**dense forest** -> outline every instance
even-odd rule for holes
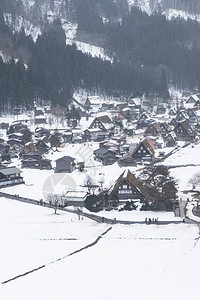
[[[34,44],[31,36],[26,36],[24,30],[15,33],[5,24],[3,15],[0,15],[0,44],[3,51],[15,57],[5,63],[0,57],[0,72],[1,110],[8,104],[12,107],[22,104],[29,107],[33,105],[34,100],[41,99],[49,100],[54,104],[68,104],[74,91],[80,89],[84,89],[91,93],[129,97],[135,90],[148,95],[153,93],[164,98],[168,96],[167,87],[168,82],[179,88],[187,88],[192,89],[200,86],[200,24],[191,20],[185,21],[181,19],[166,20],[165,16],[158,13],[150,16],[134,7],[129,13],[124,15],[120,22],[108,22],[104,23],[95,10],[95,6],[90,6],[91,0],[84,1],[84,5],[80,0],[76,0],[77,10],[78,32],[85,31],[105,36],[107,50],[115,54],[112,62],[94,58],[77,50],[75,45],[66,45],[66,37],[59,18],[52,23],[45,25],[42,33]],[[112,6],[106,13],[112,14]]]
[[[168,75],[168,82],[171,82],[180,88],[190,88],[199,87],[200,83],[200,25],[198,22],[190,20],[186,21],[178,18],[168,21],[165,16],[158,13],[150,16],[134,7],[130,14],[123,18],[122,23],[116,25],[108,24],[106,29],[109,36],[109,40],[110,50],[116,51],[119,61],[128,62],[133,66],[137,67],[141,66],[147,71],[155,68],[159,71],[160,67],[165,69],[165,70]]]
[[[13,51],[17,53],[21,48],[21,53],[25,53],[29,58],[25,65],[21,57],[16,63],[13,58],[5,64],[0,57],[0,79],[1,101],[2,108],[9,102],[12,107],[22,104],[26,106],[32,105],[34,100],[41,99],[49,100],[54,104],[67,104],[75,89],[85,89],[91,92],[118,96],[123,95],[127,97],[134,91],[138,90],[148,94],[151,92],[166,94],[167,90],[165,77],[154,77],[128,64],[123,64],[119,62],[112,63],[108,61],[103,61],[98,58],[94,58],[77,50],[75,45],[71,46],[65,44],[65,34],[62,28],[59,19],[52,24],[45,27],[42,35],[38,37],[37,42],[34,44],[30,37],[26,37],[23,30],[18,33],[12,34],[6,25],[0,26],[1,30],[1,38],[3,34],[12,41]]]

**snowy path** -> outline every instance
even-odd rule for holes
[[[58,207],[58,211],[59,210],[71,213],[88,218],[99,223],[112,224],[121,224],[126,225],[137,224],[156,225],[161,225],[178,224],[182,223],[182,220],[160,220],[156,222],[152,221],[153,220],[147,222],[144,220],[145,221],[140,221],[132,220],[134,221],[120,220],[116,220],[114,221],[113,219],[107,218],[93,214],[86,213],[81,211],[82,210],[74,210],[64,207]],[[5,197],[22,202],[31,204],[39,206],[39,201],[37,200],[22,197],[9,194],[3,193],[0,192],[0,197]],[[49,205],[49,204],[44,202],[42,207],[53,208],[53,205]],[[180,215],[185,217],[184,208],[182,205],[182,215]]]

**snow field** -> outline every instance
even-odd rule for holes
[[[60,261],[47,267],[1,286],[1,292],[4,298],[10,300],[41,299],[56,300],[54,299],[97,300],[125,299],[150,300],[188,299],[191,294],[196,299],[198,288],[198,276],[196,276],[199,268],[199,244],[194,248],[195,237],[198,238],[198,227],[191,225],[181,224],[177,225],[158,226],[134,225],[127,226],[125,225],[114,225],[110,231],[100,239],[98,243],[94,246]],[[97,234],[100,228],[91,222],[87,224],[87,233],[89,238],[93,237],[94,229],[98,228],[96,232]],[[52,251],[52,244],[56,243],[60,253],[63,253],[63,244],[59,241],[51,242],[48,248],[48,252]],[[42,217],[41,213],[32,212],[34,215],[33,220]],[[23,252],[18,251],[18,258],[23,262]],[[36,261],[41,255],[34,251],[33,256]],[[28,246],[32,249],[33,240]],[[81,234],[82,232],[82,226],[78,226]],[[85,240],[89,240],[86,236],[82,236]],[[49,227],[49,233],[51,236],[51,227]],[[42,246],[40,252],[44,250],[44,246]],[[74,221],[74,226],[76,222],[81,225],[78,221]],[[13,211],[18,208],[14,206]],[[43,207],[39,209],[43,212]],[[24,231],[24,225],[21,229]],[[10,207],[9,212],[13,209]],[[33,206],[30,206],[32,211]]]
[[[79,249],[92,242],[107,228],[107,224],[99,224],[87,219],[83,218],[79,221],[77,215],[62,212],[58,212],[58,216],[54,214],[54,210],[38,206],[27,204],[12,200],[1,198],[0,199],[3,212],[0,219],[0,236],[1,240],[0,255],[0,280],[1,282],[41,266],[59,258],[67,255],[74,251]]]

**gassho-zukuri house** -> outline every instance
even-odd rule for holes
[[[146,189],[142,182],[131,172],[128,169],[123,172],[115,182],[114,184],[107,192],[109,199],[113,199],[113,196],[117,196],[118,200],[121,202],[126,202],[128,199],[133,200],[143,201],[146,197]]]

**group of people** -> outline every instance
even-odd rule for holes
[[[156,223],[157,225],[158,221],[158,218],[145,218],[145,223],[147,224]]]

